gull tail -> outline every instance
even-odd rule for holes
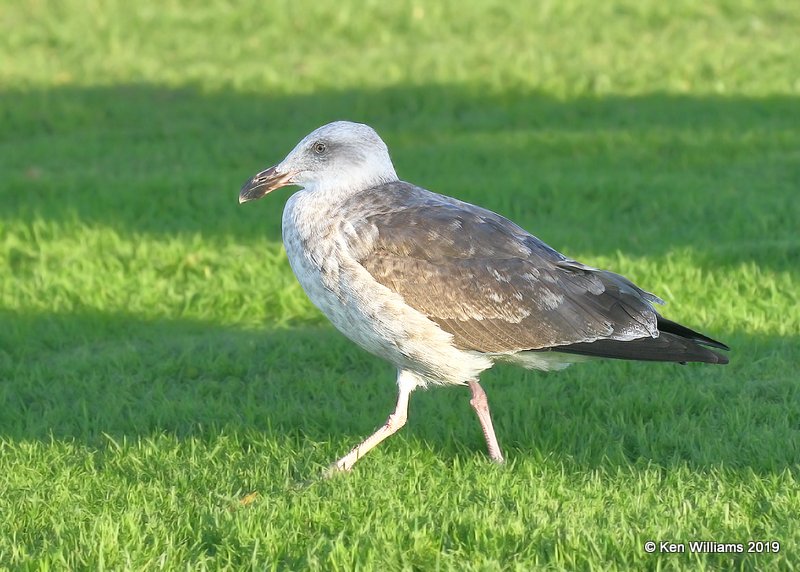
[[[726,364],[730,361],[727,356],[711,349],[729,350],[729,346],[679,324],[659,316],[657,324],[660,335],[655,338],[648,337],[625,341],[604,339],[591,342],[579,343],[551,348],[553,351],[597,357],[632,360],[675,362],[683,363],[690,362],[697,362],[717,364]]]

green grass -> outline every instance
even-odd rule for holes
[[[44,2],[13,0],[0,8],[0,494],[0,569],[477,569],[798,569],[800,537],[800,269],[800,8],[779,1],[657,2],[541,2],[526,10],[500,1],[424,3],[287,2]],[[464,388],[437,389],[412,395],[409,425],[358,464],[352,474],[322,481],[322,469],[381,423],[394,405],[393,371],[333,330],[305,297],[291,273],[280,245],[280,214],[287,192],[239,209],[237,189],[254,172],[282,158],[302,135],[324,122],[342,118],[367,121],[386,138],[401,177],[502,212],[569,256],[625,274],[670,302],[664,314],[731,344],[731,364],[725,367],[593,362],[548,375],[501,367],[483,376],[508,466],[491,466]],[[642,546],[648,540],[781,541],[779,554],[646,554]]]

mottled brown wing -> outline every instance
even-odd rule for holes
[[[657,335],[657,315],[650,304],[659,299],[641,290],[622,276],[590,268],[566,258],[516,225],[496,213],[400,182],[381,186],[359,197],[358,216],[350,221],[354,236],[363,237],[363,243],[356,248],[362,265],[377,281],[402,296],[408,304],[424,314],[454,336],[455,345],[465,349],[497,353],[546,348],[601,339],[625,340]]]

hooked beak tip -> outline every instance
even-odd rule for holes
[[[290,184],[290,179],[293,174],[292,172],[284,173],[278,173],[275,166],[260,172],[247,181],[241,188],[238,199],[239,204],[254,200],[261,198],[270,192],[276,189]]]

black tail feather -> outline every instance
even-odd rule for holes
[[[633,360],[677,362],[698,362],[718,364],[727,364],[729,361],[727,356],[711,350],[708,346],[724,350],[730,350],[727,345],[659,316],[658,320],[659,336],[655,338],[641,338],[628,341],[610,340],[598,340],[593,342],[579,343],[550,348],[554,351],[598,357]]]

